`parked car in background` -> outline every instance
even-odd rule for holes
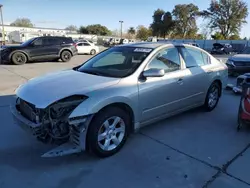
[[[127,39],[121,39],[119,44],[128,44],[129,42],[129,40]]]
[[[119,45],[122,39],[120,38],[110,38],[107,43],[106,41],[104,44],[105,47],[109,47],[117,45]]]
[[[232,45],[228,44],[226,44],[214,43],[213,46],[211,53],[212,54],[224,55],[225,54],[230,54],[234,52],[234,48],[233,50]]]
[[[227,82],[227,66],[202,49],[193,46],[182,44],[170,44],[146,42],[115,46],[102,52],[80,65],[69,70],[65,70],[29,80],[26,84],[19,87],[16,91],[17,99],[11,110],[15,121],[23,128],[31,132],[41,141],[48,143],[59,143],[59,147],[47,152],[43,157],[55,157],[88,150],[101,157],[107,157],[113,155],[122,148],[130,134],[140,128],[160,120],[202,105],[208,111],[212,111],[217,105]]]
[[[195,43],[187,43],[190,45],[195,46],[200,48],[199,44]]]
[[[11,62],[16,65],[21,65],[31,61],[44,60],[48,59],[49,60],[53,60],[57,61],[60,59],[64,62],[68,62],[71,58],[73,56],[77,54],[77,50],[76,45],[73,41],[72,38],[64,37],[46,36],[44,37],[36,37],[29,40],[25,42],[20,45],[10,46],[4,46],[2,50],[1,51],[1,61],[5,62]]]
[[[245,48],[242,52],[241,52],[233,56],[229,57],[226,63],[226,64],[228,67],[229,75],[233,75],[242,74],[250,72],[250,47]]]
[[[91,43],[96,45],[96,43],[98,43],[91,40],[85,39],[81,39],[76,42],[84,42]]]
[[[95,45],[95,44],[88,41],[86,42],[80,42],[76,43],[77,51],[78,49],[78,54],[87,54],[94,55],[100,51],[98,46]]]

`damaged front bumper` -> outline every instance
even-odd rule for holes
[[[86,149],[86,137],[88,126],[93,116],[94,115],[89,115],[91,116],[86,117],[84,121],[77,121],[70,123],[70,134],[68,142],[65,143],[43,154],[41,157],[54,157],[63,156],[76,153],[80,153]],[[10,108],[13,118],[14,122],[24,130],[34,136],[36,136],[40,129],[41,125],[42,124],[36,124],[22,116],[20,112],[17,110],[15,105],[11,105]]]

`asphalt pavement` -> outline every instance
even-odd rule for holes
[[[237,121],[237,113],[240,97],[229,91],[225,91],[216,109],[210,113],[197,109],[184,113],[154,124],[142,129],[139,133],[131,135],[123,149],[117,154],[109,158],[100,159],[86,153],[56,158],[41,158],[40,155],[52,148],[37,141],[14,124],[9,109],[9,105],[13,100],[14,91],[20,84],[24,83],[29,79],[49,72],[71,68],[84,62],[89,56],[77,56],[67,63],[58,62],[32,63],[20,66],[8,65],[0,65],[0,117],[1,121],[0,142],[0,188],[11,188],[15,187],[34,188],[80,188],[84,187],[93,188],[99,187],[118,188],[200,188],[204,187],[213,188],[245,188],[250,187],[250,149],[250,130],[236,131]],[[230,78],[229,82],[234,83],[235,79]]]

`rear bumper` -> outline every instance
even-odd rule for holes
[[[77,55],[78,54],[78,50],[72,52],[73,56]]]

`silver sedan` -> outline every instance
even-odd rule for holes
[[[87,150],[101,157],[108,157],[119,151],[125,143],[129,135],[142,127],[163,119],[196,107],[202,106],[208,111],[212,111],[216,106],[226,85],[228,76],[227,66],[217,60],[204,50],[190,45],[158,43],[134,43],[110,48],[96,55],[83,64],[72,69],[49,74],[29,80],[26,84],[20,86],[16,91],[17,99],[11,110],[14,118],[21,127],[34,135],[41,141],[48,143],[55,143],[60,145],[44,154],[43,157],[51,157],[60,156]]]

